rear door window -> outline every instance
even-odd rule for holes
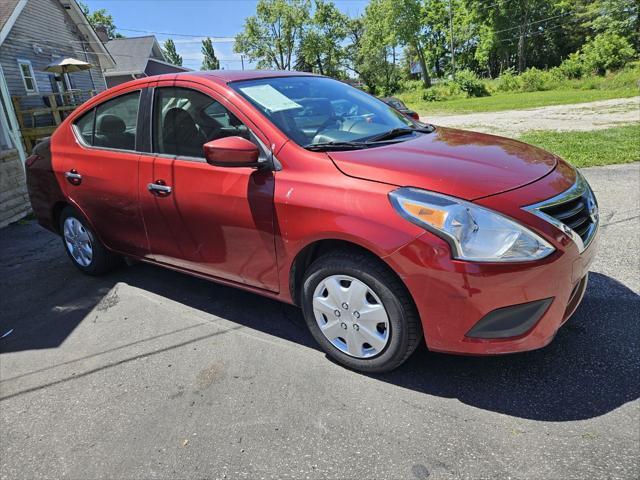
[[[124,150],[136,150],[136,134],[140,92],[135,91],[104,102],[79,118],[74,124],[77,132],[85,144],[96,147]]]
[[[94,117],[95,119],[95,109],[92,109],[91,111],[85,114],[81,117],[75,123],[76,128],[78,133],[82,139],[83,142],[88,145],[93,145]]]
[[[135,150],[136,132],[140,92],[136,91],[110,100],[96,107],[95,119],[94,146],[127,150]]]

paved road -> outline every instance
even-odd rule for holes
[[[456,357],[429,353],[422,349],[398,371],[380,376],[360,375],[333,364],[315,347],[297,308],[144,264],[125,268],[99,279],[82,276],[66,260],[59,239],[31,223],[0,230],[0,274],[1,308],[0,335],[13,327],[13,333],[0,340],[0,478],[8,478],[379,478],[383,479],[506,478],[637,478],[640,470],[640,392],[639,263],[640,164],[587,170],[586,174],[600,198],[604,221],[601,245],[583,305],[549,347],[537,352],[497,358]]]
[[[535,108],[494,112],[481,112],[469,114],[445,115],[422,115],[422,120],[433,124],[514,137],[531,130],[582,131],[598,130],[626,124],[640,123],[640,96],[636,97],[606,100],[576,104],[550,106]]]

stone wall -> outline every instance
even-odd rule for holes
[[[24,217],[31,211],[25,180],[24,170],[20,162],[19,156],[16,150],[2,150],[0,153],[0,227],[3,227]]]

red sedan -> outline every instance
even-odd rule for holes
[[[503,354],[546,346],[582,300],[598,232],[598,208],[592,191],[580,173],[553,154],[514,140],[422,124],[405,116],[379,100],[344,83],[318,76],[288,72],[243,72],[221,71],[147,77],[105,91],[71,113],[50,139],[38,145],[26,164],[31,204],[41,225],[59,234],[71,261],[85,274],[100,275],[130,257],[244,289],[301,306],[312,334],[329,356],[351,368],[371,372],[389,371],[404,362],[423,339],[430,350],[466,354]]]

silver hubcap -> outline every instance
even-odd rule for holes
[[[86,267],[91,264],[93,251],[90,236],[82,224],[75,217],[69,217],[65,219],[63,229],[64,239],[68,250],[75,261],[82,266]]]
[[[313,310],[316,321],[320,329],[327,339],[337,348],[344,353],[357,358],[368,358],[380,354],[388,343],[390,335],[390,327],[388,315],[381,301],[374,291],[363,282],[353,277],[342,275],[332,275],[321,281],[315,289],[313,297]]]

